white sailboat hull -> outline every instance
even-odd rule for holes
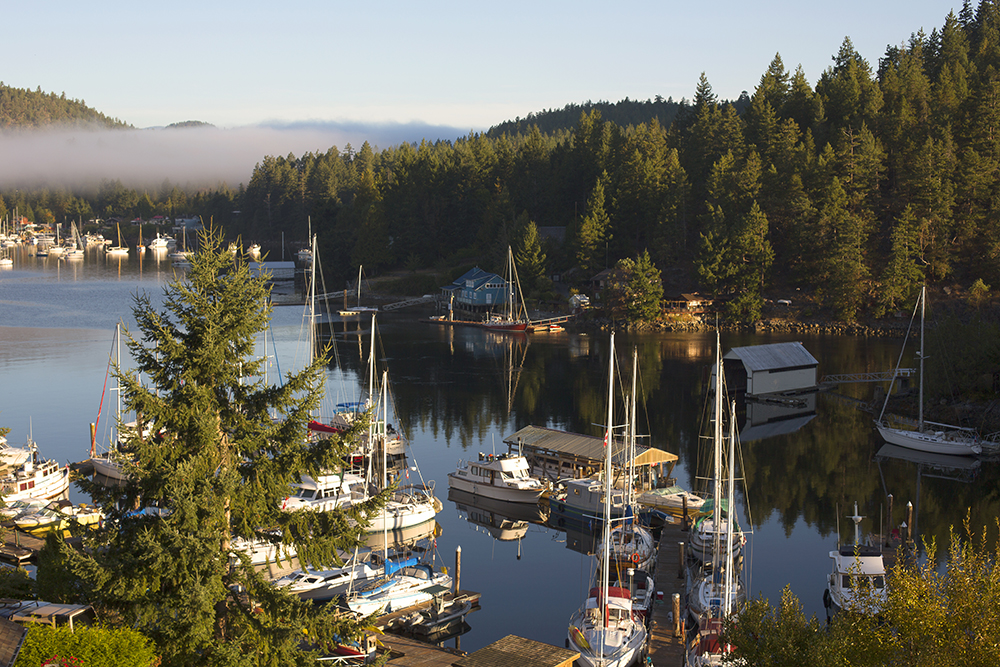
[[[110,480],[123,481],[128,477],[122,470],[120,463],[107,456],[95,456],[90,460],[96,475],[99,475]]]
[[[981,447],[974,439],[942,431],[932,432],[898,429],[880,424],[876,425],[880,434],[887,443],[920,451],[942,454],[972,456],[982,453]]]

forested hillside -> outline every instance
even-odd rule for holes
[[[66,98],[65,94],[43,93],[40,88],[34,91],[9,87],[0,82],[0,129],[13,128],[36,128],[66,124],[91,124],[111,128],[128,126],[120,120],[110,118],[86,105],[83,100],[74,100]]]
[[[649,251],[655,266],[684,286],[696,286],[728,301],[731,317],[754,321],[768,290],[797,287],[815,294],[833,314],[846,320],[897,310],[923,280],[966,288],[978,280],[1000,286],[1000,102],[1000,2],[985,0],[974,11],[969,4],[929,34],[914,34],[904,47],[891,47],[874,66],[859,55],[848,38],[814,87],[801,69],[790,71],[778,54],[762,75],[753,94],[738,106],[720,103],[703,75],[690,104],[680,105],[669,128],[657,121],[623,124],[610,121],[598,110],[582,111],[571,130],[543,131],[534,125],[521,132],[474,134],[449,143],[332,149],[316,155],[263,157],[241,191],[180,193],[187,208],[249,239],[307,239],[307,219],[319,235],[326,268],[348,278],[361,262],[368,273],[390,268],[447,267],[472,256],[485,267],[499,267],[508,242],[516,246],[530,225],[566,227],[566,245],[548,250],[548,271],[588,278],[617,260]],[[179,209],[176,188],[156,193],[133,193],[108,183],[103,195],[75,201],[103,215]]]

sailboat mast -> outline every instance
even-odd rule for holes
[[[637,386],[638,381],[637,370],[637,347],[633,346],[632,388],[629,421],[629,440],[626,487],[625,497],[627,505],[631,507],[633,502],[636,446],[636,420]]]
[[[614,392],[614,363],[615,357],[614,334],[612,331],[610,341],[610,352],[608,390],[608,405],[607,424],[604,445],[604,497],[602,553],[601,582],[602,628],[605,632],[610,624],[608,605],[608,601],[610,565],[610,533],[612,492],[611,477],[614,412],[613,398]],[[603,660],[603,651],[604,643],[603,638],[599,643],[600,647],[598,658]]]
[[[122,405],[120,381],[116,378],[117,411],[116,413],[115,426],[112,430],[112,439],[115,447],[117,448],[117,436],[120,430],[120,425]],[[117,372],[120,373],[120,321],[116,325],[116,360]]]
[[[926,286],[922,286],[921,297],[921,320],[920,339],[919,362],[919,390],[918,413],[918,431],[923,431],[924,425],[923,407],[924,389],[924,361],[925,341],[924,330],[925,314],[926,292]]]
[[[732,401],[730,414],[727,491],[728,516],[727,527],[725,536],[726,544],[726,557],[724,573],[723,604],[723,617],[727,617],[732,611],[732,594],[734,590],[733,571],[734,563],[733,544],[734,520],[735,453],[736,427],[736,402]]]
[[[721,353],[721,337],[717,331],[716,369],[715,398],[714,405],[715,411],[714,437],[713,500],[713,509],[714,553],[717,559],[720,552],[719,529],[722,514],[720,506],[721,502],[721,494],[720,481],[722,477],[721,465],[722,451],[722,394],[723,384],[722,377],[723,367]]]

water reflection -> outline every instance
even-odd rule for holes
[[[747,404],[744,409],[743,468],[747,491],[736,501],[754,531],[753,591],[776,601],[786,584],[802,599],[807,614],[821,614],[820,585],[829,570],[828,552],[837,532],[838,508],[858,501],[862,515],[886,514],[888,493],[896,499],[889,525],[902,523],[906,502],[914,502],[920,534],[946,545],[950,526],[960,527],[969,508],[971,526],[996,531],[993,518],[1000,514],[996,462],[982,462],[976,470],[947,472],[910,459],[884,455],[870,414],[859,409],[872,400],[875,385],[855,384],[807,396],[805,404],[783,413],[771,405]],[[420,323],[429,310],[379,314],[377,356],[391,371],[398,424],[408,437],[425,478],[443,482],[458,460],[477,451],[487,451],[524,426],[535,424],[599,437],[606,412],[607,333],[593,331],[513,340],[470,328]],[[32,416],[35,439],[44,454],[64,462],[83,460],[89,448],[88,428],[100,403],[111,333],[118,318],[131,323],[132,294],[141,289],[157,302],[174,269],[156,253],[112,264],[90,251],[78,267],[21,253],[13,270],[0,272],[0,372],[9,388],[0,415],[0,425],[13,427],[11,443],[24,439]],[[575,526],[565,533],[498,510],[490,521],[530,522],[521,540],[503,541],[469,530],[469,514],[486,519],[485,508],[470,505],[463,516],[451,502],[437,517],[443,529],[438,541],[445,554],[461,545],[465,554],[463,581],[485,594],[475,630],[462,640],[473,650],[508,632],[559,645],[568,619],[589,582],[581,554],[593,552],[594,529]],[[680,456],[674,475],[687,488],[695,487],[700,428],[705,410],[714,333],[685,334],[623,332],[617,340],[624,355],[638,348],[640,375],[639,431],[650,434],[649,444]],[[895,366],[900,342],[876,338],[722,333],[722,348],[798,340],[819,360],[818,375],[887,371]],[[357,400],[366,379],[370,321],[337,326],[327,338],[338,352],[328,374],[328,393],[337,400]],[[275,308],[268,351],[281,373],[303,367],[302,307]],[[545,591],[546,604],[536,612],[519,614],[525,590]]]

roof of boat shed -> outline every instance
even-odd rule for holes
[[[724,359],[740,359],[748,371],[762,371],[777,370],[789,368],[799,368],[818,365],[818,361],[806,349],[801,342],[781,343],[732,348],[729,352],[724,355]]]
[[[567,432],[559,430],[529,425],[506,437],[503,442],[511,446],[516,446],[519,442],[528,447],[547,450],[593,460],[603,459],[604,455],[603,438]],[[660,449],[636,445],[635,465],[653,465],[664,462],[671,463],[678,460],[677,455]],[[620,464],[622,458],[616,454],[614,463]]]

